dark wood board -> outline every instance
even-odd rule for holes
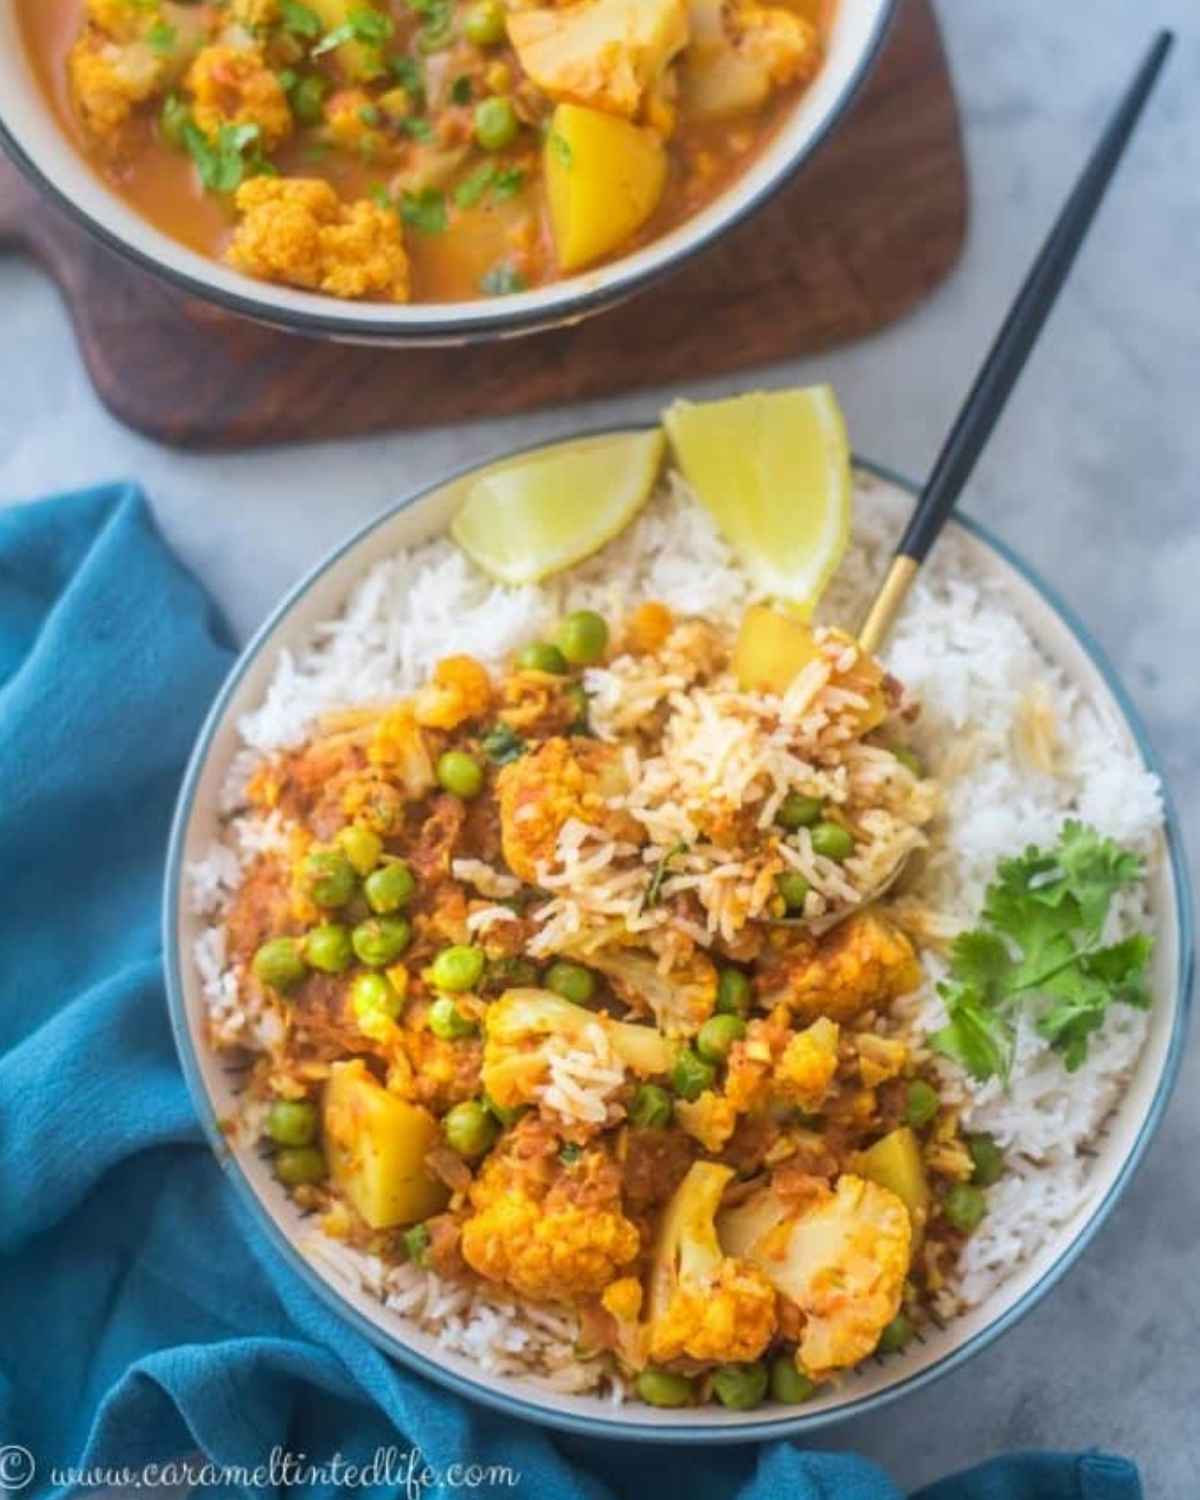
[[[101,399],[121,421],[162,442],[200,449],[331,438],[500,415],[763,365],[864,337],[904,315],[948,274],[959,258],[967,227],[967,189],[957,110],[941,40],[929,0],[904,0],[883,54],[850,113],[801,173],[756,215],[665,282],[575,327],[469,349],[375,350],[279,333],[180,295],[103,247],[36,193],[7,161],[0,158],[0,245],[36,256],[59,285],[71,314],[83,358]]]

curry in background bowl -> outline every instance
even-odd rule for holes
[[[29,56],[63,129],[97,172],[139,213],[172,238],[251,277],[342,298],[390,302],[449,302],[500,296],[547,285],[663,237],[713,201],[755,161],[822,67],[837,0],[573,0],[568,4],[457,0],[15,0]]]

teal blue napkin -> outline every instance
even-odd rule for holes
[[[135,488],[113,487],[0,512],[0,839],[5,871],[0,916],[0,1486],[37,1495],[70,1491],[69,1466],[134,1469],[197,1454],[244,1471],[210,1486],[209,1493],[337,1494],[336,1472],[283,1488],[284,1472],[253,1473],[278,1447],[297,1464],[367,1464],[390,1447],[388,1480],[359,1492],[405,1494],[404,1452],[444,1477],[453,1464],[501,1465],[510,1473],[466,1491],[431,1482],[422,1493],[602,1500],[649,1494],[711,1500],[899,1500],[898,1491],[878,1468],[858,1457],[804,1451],[791,1445],[675,1451],[570,1439],[480,1410],[397,1366],[337,1319],[263,1242],[226,1185],[199,1131],[175,1056],[165,1008],[157,935],[163,850],[182,767],[204,711],[232,661],[232,649],[203,593],[162,545]],[[1121,1459],[1026,1454],[930,1488],[923,1500],[1140,1500],[1136,1471]]]

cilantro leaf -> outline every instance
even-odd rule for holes
[[[668,867],[672,859],[687,850],[687,843],[679,841],[666,851],[658,863],[646,891],[641,910],[646,910],[656,905],[660,899],[662,887],[669,872]]]
[[[347,42],[355,41],[370,45],[378,45],[390,39],[394,32],[395,24],[391,17],[368,6],[364,6],[350,11],[346,22],[326,34],[312,50],[311,56],[315,58],[335,49]]]
[[[567,139],[557,132],[551,132],[548,138],[548,146],[559,159],[562,165],[568,169],[572,166],[573,156],[572,147]]]
[[[454,0],[409,0],[410,8],[421,17],[421,28],[418,38],[418,46],[423,52],[430,53],[446,48],[454,40]]]
[[[447,228],[448,218],[444,195],[439,189],[428,187],[416,192],[405,191],[402,195],[400,206],[401,217],[405,223],[426,233],[442,233]]]
[[[1016,1035],[1009,1023],[973,989],[944,985],[938,988],[946,1002],[949,1016],[948,1025],[932,1035],[930,1041],[935,1050],[956,1061],[980,1082],[997,1075],[1006,1080],[1011,1070]]]
[[[162,55],[169,54],[174,50],[178,40],[178,33],[177,28],[160,19],[147,31],[145,40],[152,50]]]
[[[291,35],[308,39],[315,39],[320,36],[323,28],[320,16],[308,6],[297,0],[280,0],[280,12],[283,29]]]
[[[482,738],[482,747],[489,760],[496,765],[505,765],[521,757],[527,749],[526,741],[519,736],[505,722],[500,722]]]
[[[183,142],[195,162],[202,184],[207,190],[224,194],[232,194],[247,176],[273,172],[274,168],[263,158],[259,144],[261,132],[259,125],[251,123],[222,125],[215,143],[189,119],[181,128]]]
[[[1088,826],[1067,821],[1054,850],[1029,846],[1021,856],[1001,861],[984,900],[983,925],[958,937],[951,952],[951,979],[939,989],[947,1005],[949,1024],[930,1039],[935,1049],[956,1060],[978,1079],[1009,1075],[1015,1038],[1015,1012],[1024,1001],[1037,1003],[1037,1030],[1073,1072],[1085,1061],[1090,1036],[1101,1027],[1110,1004],[1121,1003],[1144,1009],[1151,1003],[1145,973],[1153,942],[1147,934],[1137,934],[1103,949],[1099,944],[1115,892],[1143,877],[1142,860]]]

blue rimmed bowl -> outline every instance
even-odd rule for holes
[[[251,1148],[232,1149],[217,1121],[237,1113],[231,1080],[204,1041],[205,998],[190,955],[205,921],[190,913],[183,895],[184,871],[218,837],[220,791],[238,744],[237,721],[261,701],[282,650],[302,644],[315,624],[338,614],[356,582],[372,565],[395,552],[441,533],[480,471],[477,467],[411,496],[364,527],[324,560],[285,598],[246,649],[215,702],[199,737],[183,784],[171,838],[164,903],[164,944],[169,1002],[180,1057],[204,1128],[224,1169],[277,1253],[344,1318],[391,1356],[464,1396],[525,1419],[592,1436],[672,1442],[729,1442],[800,1436],[879,1407],[944,1375],[993,1342],[1040,1301],[1078,1258],[1126,1188],[1158,1125],[1177,1074],[1185,1040],[1193,961],[1192,907],[1181,830],[1168,794],[1163,854],[1152,872],[1150,893],[1158,931],[1152,978],[1154,1001],[1147,1040],[1126,1094],[1097,1144],[1089,1200],[983,1304],[901,1354],[868,1362],[841,1385],[800,1408],[771,1407],[743,1414],[716,1408],[663,1410],[553,1392],[527,1378],[481,1375],[478,1366],[403,1322],[335,1261],[309,1254],[313,1233]],[[998,584],[1037,643],[1098,710],[1117,738],[1135,749],[1152,772],[1162,773],[1132,703],[1086,628],[1021,559],[978,524],[961,517],[955,523],[978,566]],[[914,496],[913,486],[881,469],[864,464],[880,485]]]

